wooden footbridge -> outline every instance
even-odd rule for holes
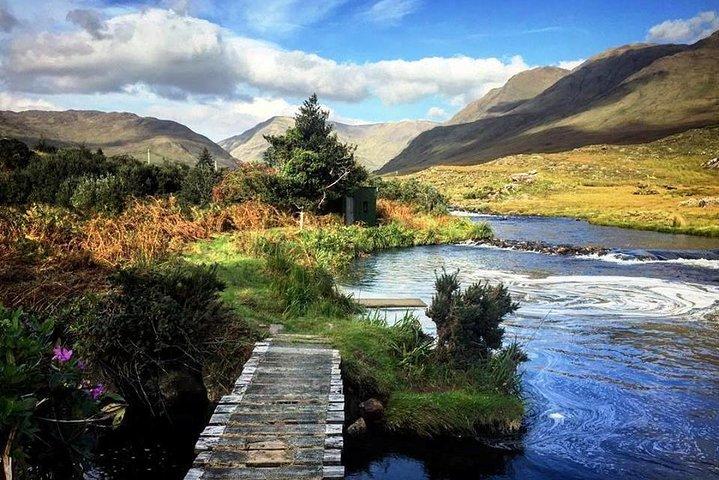
[[[340,370],[340,355],[317,337],[280,334],[264,342],[257,342],[231,394],[222,398],[196,445],[197,458],[184,480],[261,480],[288,480],[292,479],[315,480],[344,478],[344,469],[341,465],[341,452],[343,444],[344,400]]]

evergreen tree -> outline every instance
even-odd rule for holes
[[[196,167],[206,167],[214,170],[214,160],[208,149],[205,147],[198,158],[196,165]]]
[[[295,118],[295,126],[287,130],[284,135],[264,135],[270,146],[264,155],[265,161],[270,165],[277,168],[282,176],[288,181],[290,190],[296,199],[295,203],[297,207],[320,211],[327,210],[332,203],[349,193],[367,179],[367,171],[356,163],[354,157],[356,146],[340,142],[331,124],[327,121],[329,112],[321,108],[317,97],[314,93],[300,108]]]
[[[212,190],[219,180],[219,175],[214,169],[214,160],[207,148],[204,148],[200,155],[194,168],[189,171],[182,184],[182,187],[179,193],[179,197],[184,204],[191,204],[204,207],[209,205],[212,200]]]

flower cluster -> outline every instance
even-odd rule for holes
[[[73,350],[58,344],[52,350],[53,353],[52,360],[57,362],[60,365],[68,366],[81,372],[85,370],[86,364],[80,359],[76,359],[73,363]],[[93,400],[98,400],[106,393],[106,388],[102,383],[94,384],[90,384],[84,381],[83,383],[84,388]]]

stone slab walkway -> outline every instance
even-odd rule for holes
[[[344,400],[340,370],[340,355],[317,337],[281,334],[265,342],[258,342],[235,385],[233,392],[221,399],[209,423],[196,444],[197,458],[184,480],[255,479],[280,480],[300,479],[307,480],[337,479],[344,478],[344,469],[341,465],[342,431],[344,420]]]

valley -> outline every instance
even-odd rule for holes
[[[447,195],[454,207],[479,212],[505,214],[560,216],[586,219],[593,223],[643,229],[719,237],[719,170],[706,165],[719,153],[719,127],[689,131],[646,144],[634,145],[595,145],[559,153],[526,154],[509,156],[476,166],[460,167],[433,167],[410,176],[429,183]]]

